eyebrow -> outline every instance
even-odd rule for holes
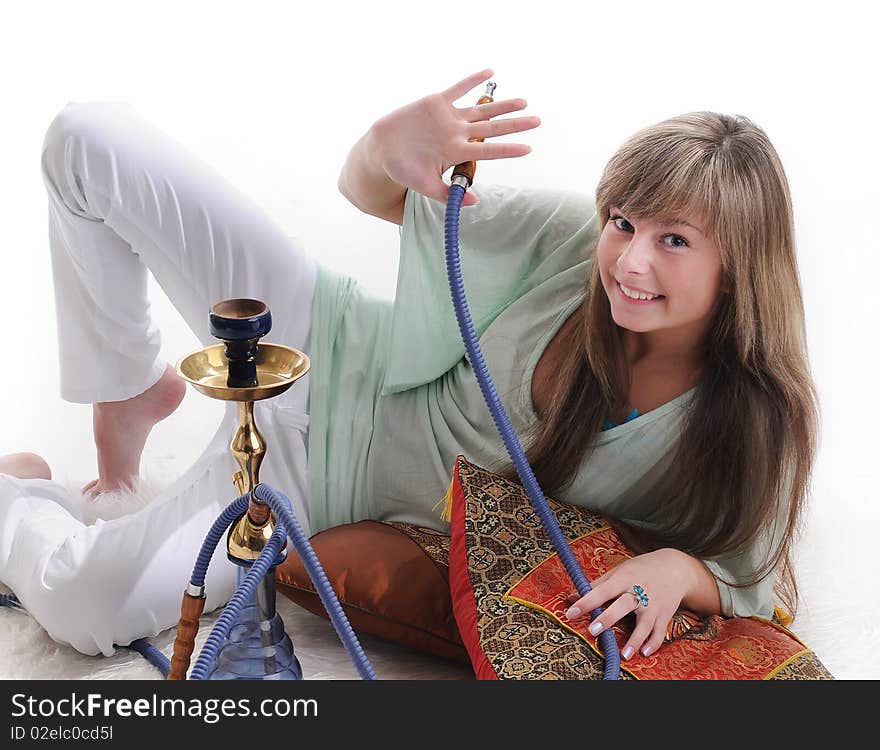
[[[684,225],[689,226],[705,236],[705,233],[700,228],[681,218],[671,218],[673,219],[658,220],[658,224],[662,226],[669,226]],[[611,210],[622,212],[619,206],[612,205]]]
[[[702,234],[704,234],[700,228],[683,219],[671,219],[667,220],[657,221],[662,226],[667,226],[684,225],[689,226]]]

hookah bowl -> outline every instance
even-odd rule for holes
[[[227,536],[227,558],[238,566],[238,586],[271,537],[277,521],[269,506],[254,497],[253,490],[259,483],[259,469],[268,447],[254,420],[253,402],[280,395],[309,370],[310,360],[302,351],[282,345],[258,342],[272,328],[271,314],[267,305],[257,299],[239,298],[220,301],[210,310],[210,331],[224,343],[206,347],[184,356],[177,364],[177,372],[202,393],[214,399],[238,402],[238,425],[229,447],[240,468],[231,479],[239,495],[250,494],[248,510],[230,526]],[[275,568],[286,558],[286,546],[266,573],[221,647],[210,679],[302,679],[302,671],[291,641],[276,610]]]

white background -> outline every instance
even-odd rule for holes
[[[524,97],[543,124],[535,130],[498,140],[529,143],[534,151],[524,158],[480,162],[476,180],[592,191],[608,158],[629,134],[660,119],[702,108],[746,115],[765,130],[781,156],[792,190],[811,362],[822,405],[822,437],[812,489],[816,523],[833,519],[856,539],[839,538],[821,583],[853,592],[842,606],[859,618],[879,613],[868,587],[880,569],[872,554],[853,558],[853,545],[868,544],[878,517],[877,405],[875,395],[880,276],[876,222],[878,195],[876,40],[862,3],[836,2],[819,9],[807,3],[736,2],[605,3],[595,7],[568,2],[369,2],[363,3],[183,2],[33,2],[8,6],[0,32],[2,261],[0,321],[9,326],[0,381],[0,454],[29,449],[46,457],[58,478],[96,476],[90,406],[64,403],[58,394],[54,307],[48,249],[45,190],[38,171],[42,138],[51,119],[67,101],[123,100],[209,162],[260,204],[325,265],[355,276],[369,290],[392,299],[396,284],[398,227],[361,213],[336,191],[338,175],[349,149],[373,121],[391,110],[491,66],[498,98]],[[144,473],[178,474],[197,456],[219,420],[221,406],[191,390],[178,412],[155,428],[144,455]],[[200,345],[153,281],[154,316],[163,333],[163,351],[170,362]],[[849,674],[880,676],[872,643],[863,643]],[[475,103],[483,87],[458,101],[459,107]]]

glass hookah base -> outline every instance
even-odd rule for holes
[[[302,667],[295,655],[291,639],[285,632],[280,616],[276,613],[272,620],[260,622],[257,607],[252,605],[244,608],[239,622],[232,628],[219,653],[214,670],[208,678],[212,680],[259,679],[297,680],[302,679]]]
[[[292,642],[285,631],[283,621],[275,608],[275,590],[274,586],[275,568],[273,564],[262,582],[245,603],[222,645],[208,680],[302,680],[301,666],[295,655]],[[240,588],[250,567],[250,562],[242,562],[237,569],[238,588]]]

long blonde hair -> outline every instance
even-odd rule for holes
[[[595,194],[600,229],[607,224],[611,204],[633,217],[669,217],[695,214],[706,220],[706,231],[720,249],[724,278],[731,291],[721,296],[703,349],[705,368],[686,413],[675,459],[650,493],[658,500],[651,530],[620,526],[635,554],[668,546],[705,558],[740,552],[764,532],[772,537],[777,516],[783,525],[780,543],[748,582],[726,581],[737,588],[755,584],[781,563],[774,590],[791,614],[796,615],[798,592],[791,559],[792,541],[800,533],[817,446],[819,404],[808,361],[802,292],[798,272],[790,191],[780,159],[764,131],[745,116],[702,111],[670,118],[641,130],[628,138],[606,165]],[[630,381],[621,332],[613,318],[594,257],[586,281],[586,297],[569,331],[548,407],[527,438],[526,455],[544,492],[550,496],[572,483],[605,419],[626,406]],[[498,473],[519,482],[509,462]]]

